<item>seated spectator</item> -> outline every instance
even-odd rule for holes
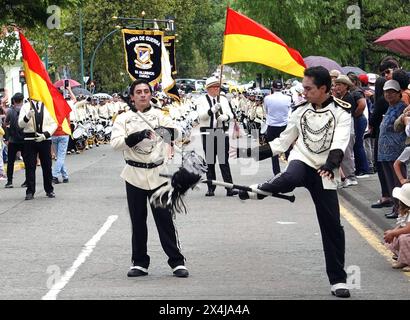
[[[410,184],[405,184],[400,188],[395,188],[393,191],[393,197],[399,201],[399,216],[397,220],[396,227],[393,229],[385,231],[384,238],[387,248],[391,250],[394,254],[393,259],[398,261],[393,262],[392,267],[395,269],[401,269],[406,272],[410,272]]]

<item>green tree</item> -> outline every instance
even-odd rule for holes
[[[352,15],[348,10],[356,2],[345,0],[324,1],[318,0],[297,0],[269,1],[257,0],[253,1],[243,0],[238,0],[233,3],[234,8],[267,27],[285,41],[287,45],[296,49],[305,57],[312,55],[325,56],[335,60],[344,66],[349,65],[361,66],[363,56],[366,61],[365,68],[370,71],[375,69],[382,56],[389,52],[381,47],[377,48],[373,45],[373,41],[387,31],[408,23],[408,1],[397,0],[385,1],[376,1],[364,0],[361,10],[361,22],[359,29],[349,28],[348,23]],[[239,66],[248,73],[253,71],[261,71],[260,67],[254,66]],[[265,69],[265,75],[276,73]]]
[[[138,0],[109,1],[97,0],[90,0],[85,2],[81,8],[83,17],[83,37],[85,70],[89,76],[90,59],[99,41],[110,32],[114,30],[116,25],[125,22],[120,20],[113,21],[110,17],[141,17],[140,13],[144,10],[146,19],[163,19],[167,16],[174,16],[178,42],[176,47],[177,57],[178,77],[200,77],[207,76],[220,63],[223,31],[224,10],[221,10],[223,6],[220,1],[208,0],[199,2],[194,0],[169,0],[158,2],[153,2],[147,5],[146,1]],[[97,51],[94,63],[93,76],[96,81],[98,90],[113,91],[122,91],[129,83],[130,79],[125,70],[124,53],[121,32],[114,32]],[[69,66],[73,78],[79,79],[79,54],[78,39],[64,37],[64,33],[72,32],[78,35],[78,9],[63,12],[62,29],[48,31],[49,44],[53,46],[50,53],[55,66]],[[39,38],[44,38],[44,34],[37,29],[32,36]],[[128,24],[137,24],[137,27],[141,27],[141,22],[129,21]],[[145,28],[153,26],[145,22]]]

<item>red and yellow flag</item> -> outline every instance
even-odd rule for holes
[[[67,102],[57,88],[54,87],[44,66],[40,58],[22,33],[19,33],[26,81],[30,98],[42,102],[56,122],[61,125],[64,132],[68,134],[71,134],[70,126],[67,120],[67,118],[71,111],[71,109]]]
[[[253,62],[265,65],[302,78],[306,66],[302,57],[299,52],[287,46],[285,42],[263,26],[249,18],[229,8],[228,7],[227,12],[223,52],[222,64],[226,64],[240,62]]]

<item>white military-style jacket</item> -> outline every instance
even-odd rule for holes
[[[274,155],[287,151],[291,144],[296,141],[290,153],[288,161],[299,160],[303,162],[314,169],[318,169],[325,164],[330,151],[339,149],[345,152],[349,142],[352,118],[350,112],[350,104],[331,96],[323,105],[321,109],[316,110],[312,104],[307,102],[303,103],[291,114],[286,130],[278,138],[268,143]]]
[[[126,164],[121,174],[123,179],[134,186],[146,190],[152,190],[157,188],[170,180],[159,176],[160,173],[166,173],[166,167],[168,148],[166,143],[158,135],[154,140],[144,139],[131,149],[125,142],[125,138],[132,133],[148,129],[152,130],[148,124],[143,120],[133,111],[128,111],[117,116],[112,128],[111,139],[111,145],[116,151],[123,151],[124,159],[142,163],[156,163],[164,161],[162,165],[154,168],[148,169],[136,167]],[[166,116],[158,109],[151,107],[141,114],[156,128],[160,126],[177,129],[171,118]]]
[[[228,120],[222,123],[218,123],[215,114],[210,115],[209,112],[211,108],[218,102],[218,97],[214,98],[207,94],[202,96],[198,100],[197,104],[198,108],[197,110],[199,117],[200,122],[198,126],[205,128],[221,128],[225,127],[225,129],[229,128],[229,124],[234,118],[230,107],[227,98],[222,95],[219,97],[220,101],[222,114],[226,114],[228,116]]]
[[[81,121],[85,121],[87,118],[87,105],[86,107],[87,102],[86,100],[82,100],[75,103],[74,108],[75,106],[75,118],[71,119],[72,121],[74,120],[78,122]]]
[[[35,116],[29,119],[27,117],[31,107],[32,107],[30,102],[24,103],[19,114],[18,125],[23,129],[25,136],[34,136],[36,132],[45,134],[48,139],[53,135],[56,130],[58,126],[56,122],[43,104],[44,103],[32,100],[33,104],[36,109],[36,112],[39,112],[42,119],[42,123],[36,123]]]

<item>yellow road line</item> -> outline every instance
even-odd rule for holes
[[[25,169],[25,167],[24,162],[16,162],[14,165],[14,172],[24,169]],[[7,172],[7,165],[4,165],[4,172]]]
[[[391,259],[392,255],[391,251],[386,248],[382,242],[379,236],[372,231],[361,222],[354,214],[344,207],[340,205],[340,212],[343,218],[348,221],[351,226],[375,249],[380,255],[384,256],[389,263],[393,260]],[[410,272],[401,272],[404,274],[410,278]]]

